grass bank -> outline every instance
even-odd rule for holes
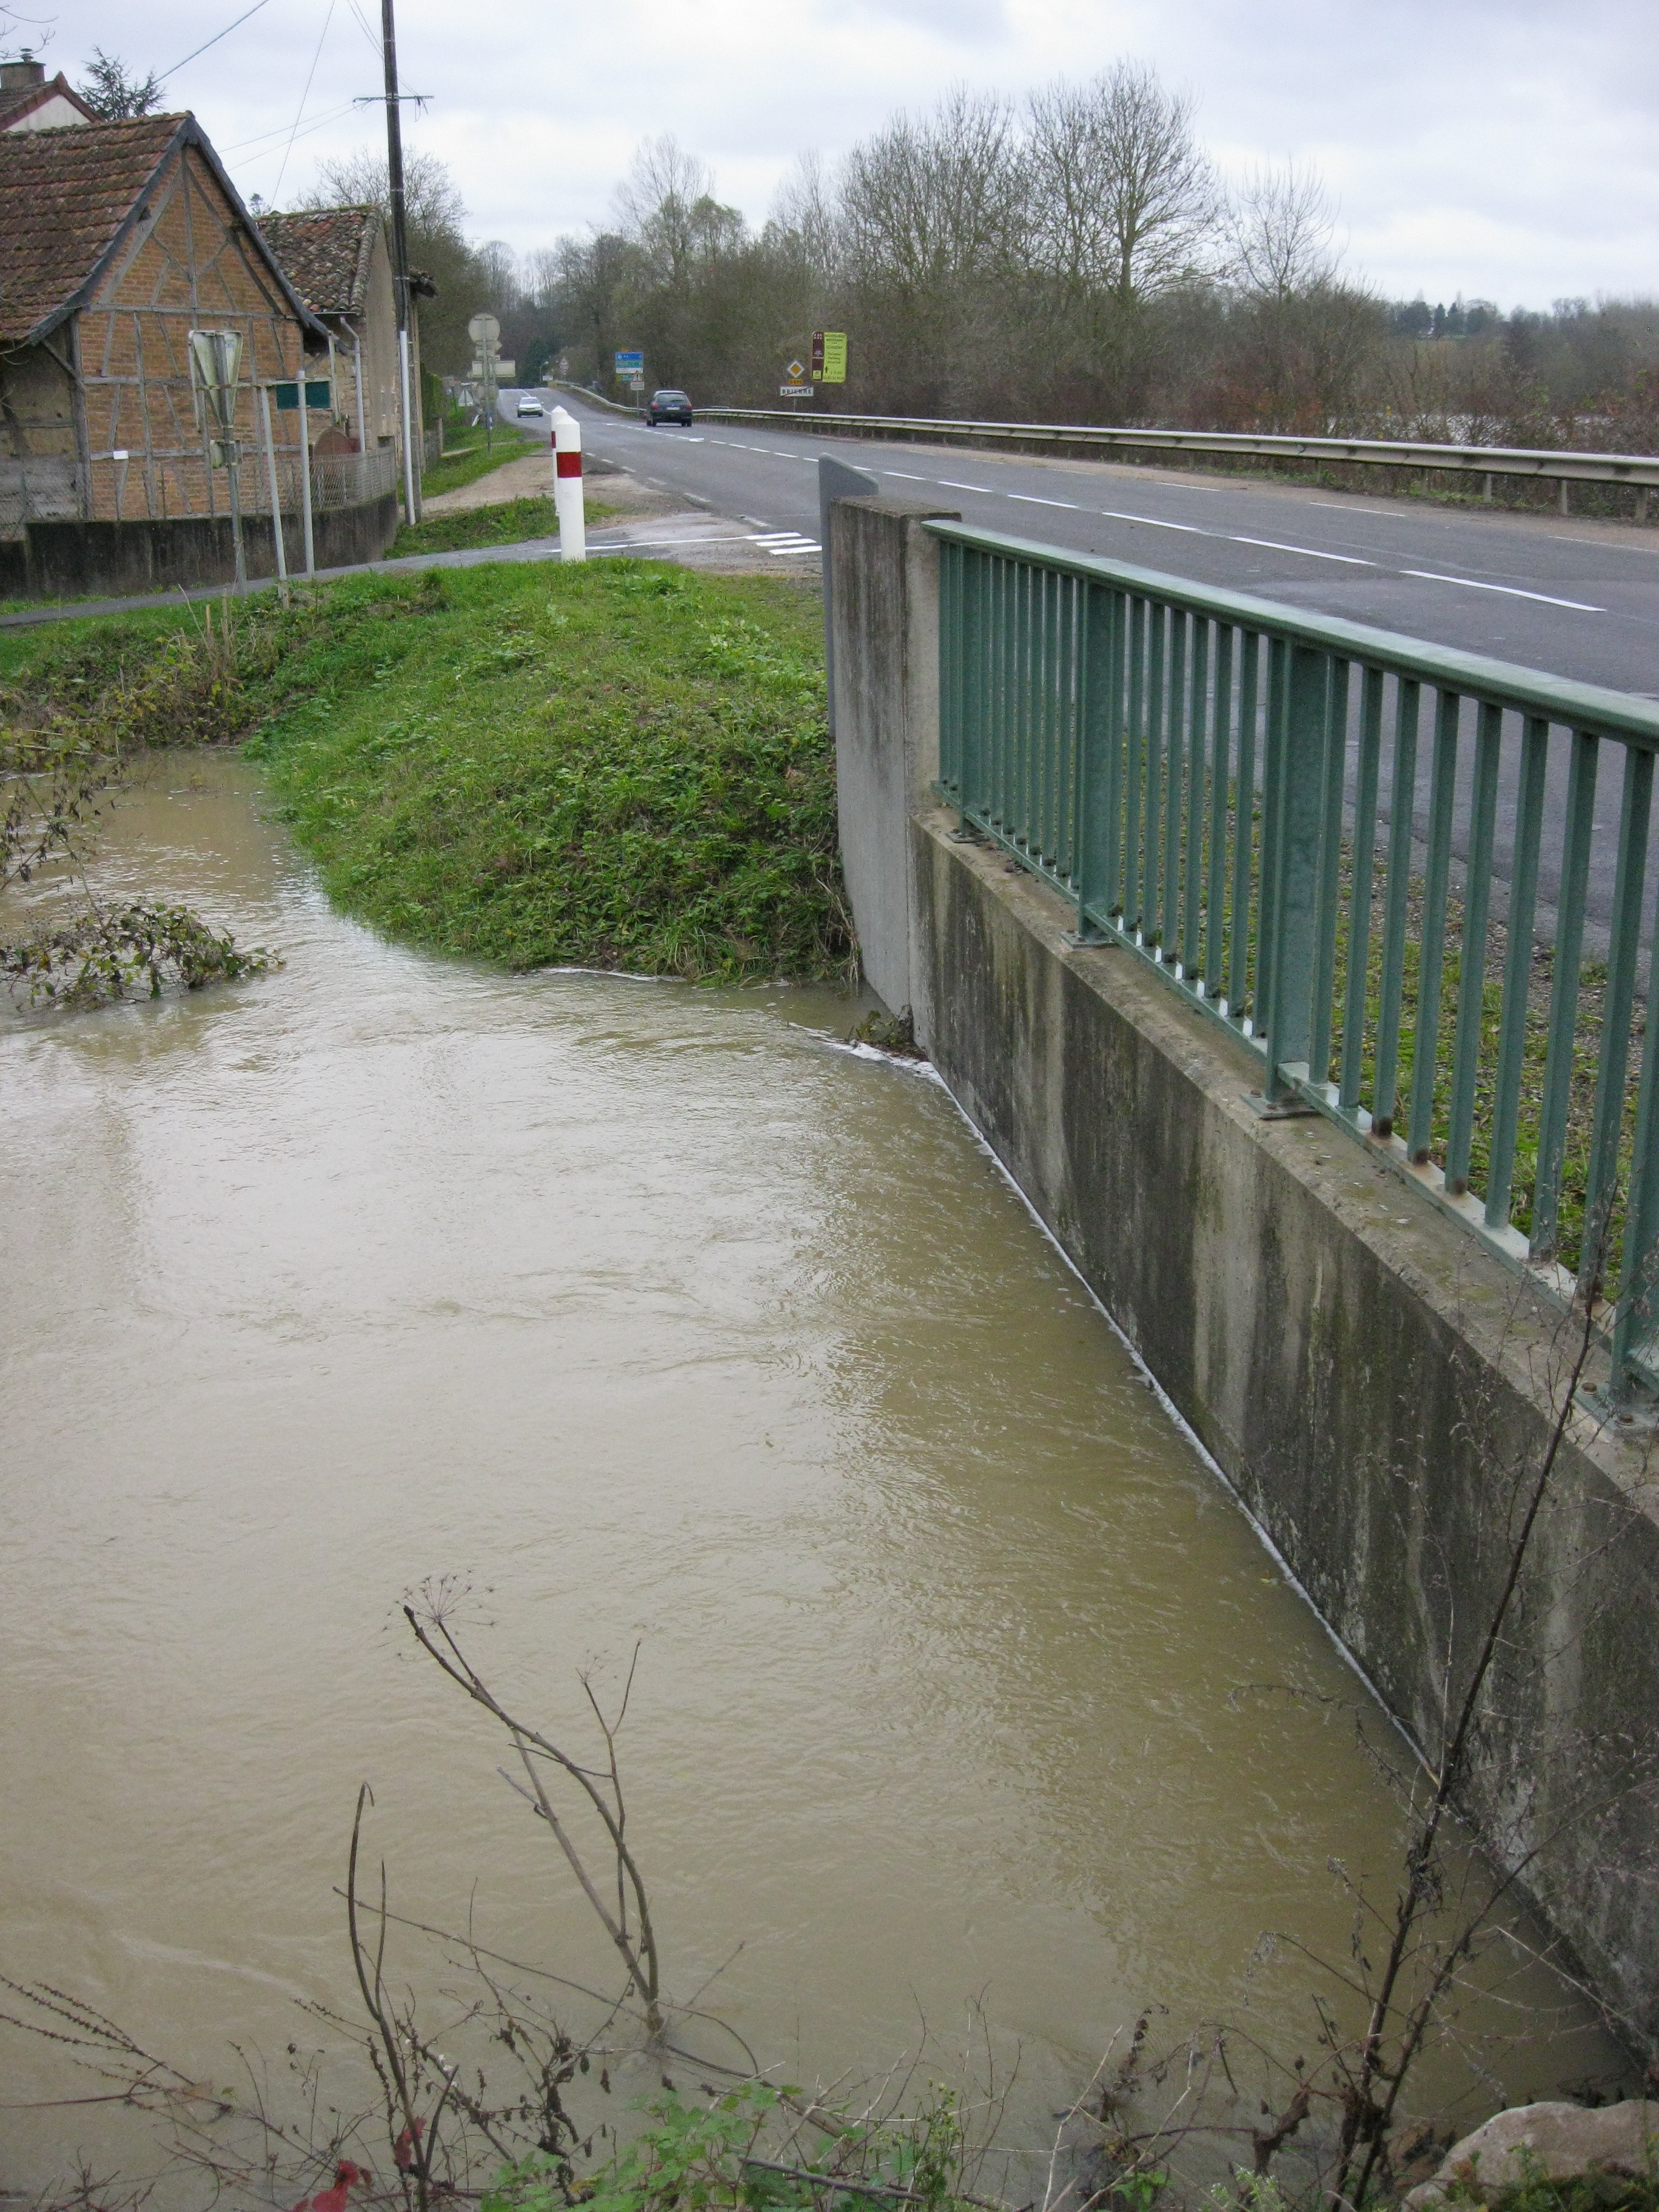
[[[185,742],[210,734],[246,738],[294,831],[340,905],[401,941],[525,968],[564,963],[709,979],[836,979],[848,973],[852,942],[836,854],[833,758],[827,737],[817,595],[782,578],[716,579],[630,561],[574,568],[501,566],[342,581],[282,610],[273,595],[231,610],[227,623],[210,629],[191,611],[0,635],[0,684],[38,710],[72,713],[100,744]]]
[[[539,441],[498,421],[487,444],[484,427],[469,428],[464,442],[422,473],[421,488],[423,495],[429,497],[459,489],[535,449]]]

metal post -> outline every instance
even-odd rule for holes
[[[405,515],[409,526],[414,527],[418,517],[413,444],[409,332],[406,325],[398,333],[402,418],[404,428],[404,465]]]
[[[270,504],[276,570],[281,596],[285,605],[289,599],[288,576],[278,477],[276,471],[269,386],[262,385],[258,388],[263,438]]]
[[[297,386],[300,437],[300,460],[306,580],[314,582],[315,572],[313,522],[305,362],[302,339],[299,377]]]
[[[1281,757],[1273,866],[1275,880],[1270,927],[1273,938],[1265,1091],[1270,1104],[1288,1097],[1294,1072],[1307,1080],[1318,904],[1318,872],[1327,744],[1330,742],[1330,664],[1322,653],[1300,644],[1288,647],[1282,718],[1276,732],[1270,723],[1270,744],[1276,738]]]
[[[367,453],[367,436],[361,337],[355,331],[353,334],[355,380],[359,453]]]
[[[240,443],[233,437],[223,441],[227,461],[235,584],[238,593],[246,592],[247,577],[240,498]]]

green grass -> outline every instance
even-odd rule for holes
[[[464,487],[537,449],[538,441],[498,422],[495,426],[490,443],[494,451],[486,451],[485,432],[482,427],[469,431],[467,447],[441,459],[422,476],[422,494],[431,498]]]
[[[519,499],[499,505],[461,510],[432,517],[412,528],[401,526],[386,557],[512,544],[557,534],[555,501],[546,497]],[[586,508],[587,524],[593,527],[609,520],[616,510],[589,501]]]
[[[283,814],[339,905],[401,941],[521,968],[564,963],[726,980],[844,977],[852,945],[836,853],[834,766],[825,720],[819,605],[814,593],[781,578],[714,578],[631,561],[563,568],[514,564],[341,581],[282,609],[273,596],[237,606],[210,632],[181,615],[65,624],[50,633],[0,633],[0,678],[17,711],[76,713],[100,743],[168,743],[216,734],[247,737]]]

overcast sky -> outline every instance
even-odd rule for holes
[[[758,221],[799,150],[833,156],[900,107],[925,110],[952,82],[1018,94],[1059,75],[1085,76],[1124,55],[1146,62],[1196,97],[1200,134],[1225,173],[1290,157],[1316,166],[1340,204],[1348,266],[1392,296],[1492,297],[1502,306],[1547,306],[1559,295],[1659,294],[1659,37],[1652,0],[647,0],[458,9],[452,0],[398,0],[403,84],[432,98],[424,111],[406,110],[406,142],[440,155],[457,176],[474,232],[526,251],[606,219],[615,185],[642,136],[670,131],[714,167],[719,193]],[[167,76],[168,106],[195,109],[244,193],[290,204],[325,156],[373,143],[380,112],[347,104],[378,88],[378,0],[272,0],[196,61],[173,65],[240,12],[240,0],[20,0],[54,29],[43,57],[75,77],[95,44]]]

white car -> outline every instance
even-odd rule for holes
[[[516,412],[519,417],[532,416],[544,417],[545,411],[540,400],[533,396],[526,395],[520,397],[517,403]]]

